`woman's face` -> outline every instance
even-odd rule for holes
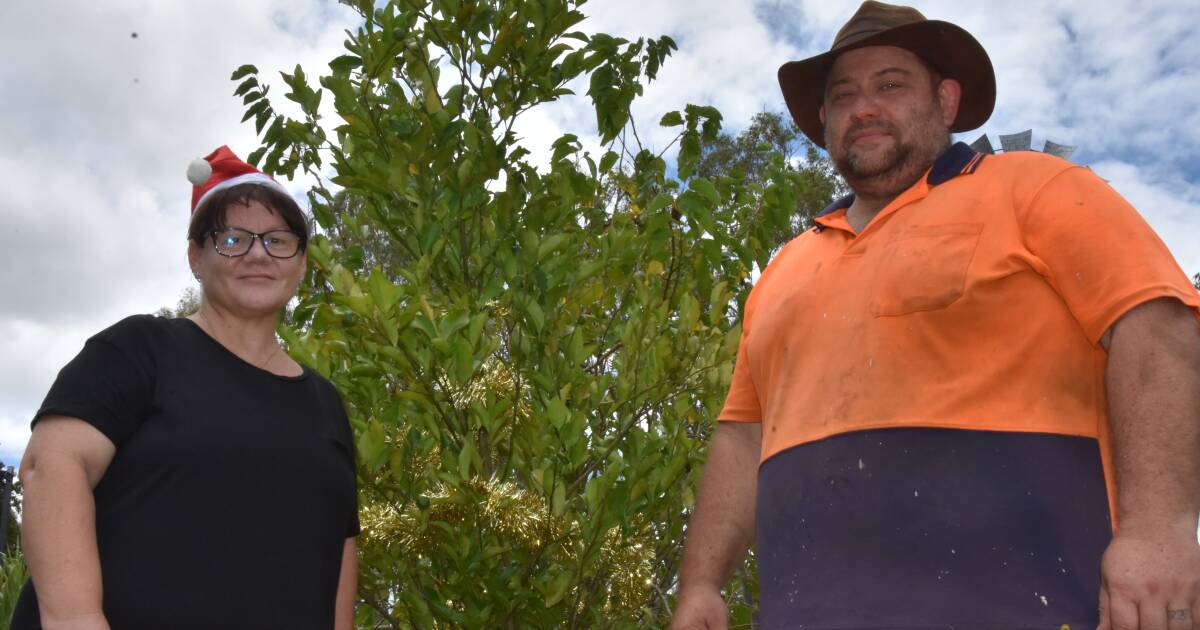
[[[262,239],[251,236],[250,250],[241,256],[221,255],[214,246],[214,239],[221,239],[222,248],[228,253],[237,250],[229,244],[244,241],[247,235],[232,233],[230,237],[209,235],[201,248],[191,241],[189,247],[189,264],[201,283],[204,301],[211,306],[240,317],[257,317],[278,314],[295,293],[306,269],[306,258],[304,250],[289,258],[279,258],[269,255]],[[290,232],[282,216],[257,201],[250,201],[248,205],[234,204],[227,208],[225,220],[226,230],[233,229],[259,235],[280,231],[275,239],[267,236],[275,253],[286,252],[280,245]]]

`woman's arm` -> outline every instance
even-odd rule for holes
[[[103,615],[101,573],[96,538],[93,489],[104,474],[116,450],[112,442],[93,426],[79,419],[60,416],[44,416],[37,422],[21,463],[19,475],[23,487],[24,505],[22,524],[23,548],[37,595],[42,624],[45,630],[107,630],[109,626]]]
[[[356,538],[350,537],[345,540],[335,605],[335,630],[354,630],[354,614],[357,595],[357,570],[358,566],[356,544]]]

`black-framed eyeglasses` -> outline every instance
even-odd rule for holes
[[[238,228],[227,228],[222,230],[214,230],[209,233],[213,239],[215,251],[222,256],[231,257],[239,257],[248,254],[256,239],[260,242],[267,254],[274,258],[283,259],[291,258],[298,254],[301,248],[302,240],[301,236],[289,230],[274,230],[259,234]]]

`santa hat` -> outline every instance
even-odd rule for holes
[[[239,158],[226,146],[221,146],[204,158],[192,161],[187,168],[187,178],[193,185],[191,208],[193,216],[201,206],[217,192],[241,184],[251,183],[261,185],[281,192],[290,199],[290,193],[281,185],[272,178]]]

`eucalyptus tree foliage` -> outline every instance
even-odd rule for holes
[[[178,318],[187,317],[197,312],[199,309],[201,297],[200,291],[194,285],[186,288],[174,307],[163,307],[157,310],[154,314],[161,317],[170,318]]]
[[[849,192],[828,157],[806,138],[788,114],[764,111],[755,114],[749,124],[736,135],[722,132],[714,140],[704,143],[696,171],[701,177],[712,178],[729,175],[750,187],[761,185],[775,176],[777,154],[782,154],[787,168],[796,174],[799,186],[795,210],[787,227],[771,237],[776,246],[781,246],[812,225],[812,218],[834,199]]]
[[[779,153],[772,154],[757,182],[721,173],[697,176],[702,145],[717,138],[722,117],[711,107],[692,105],[662,114],[659,124],[677,131],[676,142],[657,151],[637,141],[629,108],[676,46],[670,38],[628,40],[580,31],[582,0],[396,0],[386,3],[348,2],[363,18],[323,77],[307,77],[300,67],[282,77],[303,115],[295,120],[277,112],[251,65],[232,76],[263,143],[249,158],[267,172],[288,177],[300,170],[322,178],[308,195],[319,232],[308,248],[311,270],[283,336],[295,357],[330,377],[342,393],[356,434],[362,521],[359,623],[361,627],[607,628],[664,626],[670,616],[683,531],[706,448],[736,355],[738,314],[753,267],[766,265],[776,234],[792,222],[803,181]],[[585,90],[595,115],[600,154],[588,154],[575,134],[559,137],[548,156],[533,156],[513,129],[523,112],[573,94],[571,88]],[[336,120],[319,120],[322,102],[331,102]],[[675,158],[676,175],[669,176],[665,156]],[[741,584],[730,588],[731,600],[742,600]]]

